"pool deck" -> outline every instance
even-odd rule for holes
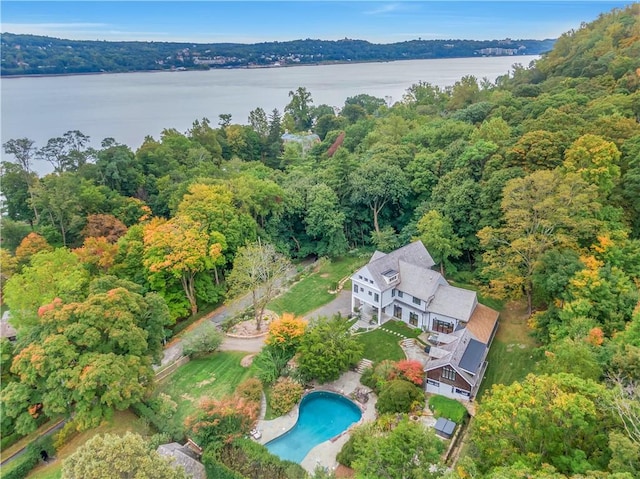
[[[314,469],[319,466],[334,470],[337,466],[336,456],[350,436],[350,429],[364,422],[373,421],[376,417],[375,405],[377,397],[371,392],[367,403],[354,402],[362,411],[362,417],[360,421],[338,436],[322,443],[312,449],[303,460],[301,464],[308,472],[313,473]],[[294,426],[298,418],[298,406],[290,412],[273,420],[260,420],[256,427],[262,435],[258,442],[263,445],[286,432]],[[360,373],[349,371],[333,382],[317,386],[317,387],[308,391],[329,391],[338,393],[348,397],[359,387],[363,387],[360,383]]]

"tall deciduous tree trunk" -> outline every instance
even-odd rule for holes
[[[190,273],[188,274],[184,274],[181,278],[181,282],[186,295],[191,307],[191,311],[192,315],[196,314],[198,311],[197,303],[195,295],[194,274]]]
[[[379,225],[378,220],[378,215],[379,209],[378,209],[374,206],[372,206],[373,215],[374,223],[374,228],[376,233],[380,233]]]

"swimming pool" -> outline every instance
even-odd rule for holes
[[[358,407],[350,400],[340,395],[328,392],[320,391],[310,393],[303,398],[299,407],[299,415],[295,426],[286,433],[270,441],[266,445],[269,451],[283,459],[300,463],[313,447],[338,435],[354,423],[360,420],[362,413]]]

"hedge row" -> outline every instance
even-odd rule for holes
[[[282,460],[268,451],[267,448],[248,439],[242,438],[235,440],[231,443],[224,446],[218,452],[218,460],[223,464],[241,474],[248,479],[262,479],[266,477],[273,479],[304,479],[308,477],[306,472],[299,464],[289,461]]]
[[[225,479],[246,479],[245,477],[229,468],[217,459],[217,450],[209,449],[201,456],[201,461],[205,467],[206,473],[208,478]]]
[[[53,445],[53,440],[51,436],[47,436],[39,439],[30,444],[22,455],[12,461],[7,465],[2,468],[2,479],[24,479],[29,473],[41,460],[40,452],[44,449],[51,458],[55,455],[55,449]]]
[[[167,434],[173,441],[180,442],[184,441],[184,432],[175,422],[164,417],[158,414],[155,410],[144,403],[140,402],[131,406],[131,410],[141,418],[146,420],[158,430],[159,432]]]

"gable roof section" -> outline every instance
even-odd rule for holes
[[[376,286],[382,291],[386,290],[394,286],[399,283],[387,283],[382,274],[389,270],[393,270],[400,271],[400,281],[403,281],[403,274],[400,268],[400,261],[415,266],[430,272],[430,268],[436,264],[420,240],[419,240],[402,247],[390,253],[386,254],[379,251],[374,252],[368,264],[354,274],[360,273],[366,269],[370,274],[371,279],[375,282]]]
[[[399,261],[400,282],[395,285],[396,288],[410,295],[421,299],[428,302],[434,295],[436,291],[441,284],[446,284],[446,281],[439,272],[403,261]]]
[[[435,314],[440,314],[460,320],[465,322],[469,320],[477,303],[477,296],[474,291],[463,289],[446,284],[439,286],[435,292],[433,299],[429,305],[429,311]]]
[[[157,452],[162,456],[171,458],[175,464],[183,467],[188,476],[194,479],[206,479],[206,472],[203,464],[193,457],[194,453],[187,447],[175,442],[161,445],[157,448]]]
[[[483,359],[488,348],[487,345],[477,340],[467,328],[454,332],[449,336],[456,336],[458,340],[445,345],[439,346],[440,349],[448,351],[450,353],[439,358],[429,360],[425,366],[425,371],[428,371],[440,368],[444,366],[450,366],[454,368],[459,375],[470,387],[474,387],[481,379],[477,373],[481,367]],[[464,356],[471,347],[471,349],[467,357]]]
[[[475,374],[478,370],[482,362],[482,359],[486,350],[486,345],[472,338],[469,342],[460,360],[459,365],[464,370]]]
[[[492,309],[482,304],[478,303],[476,306],[466,327],[478,340],[488,345],[493,335],[499,316],[499,312]]]

